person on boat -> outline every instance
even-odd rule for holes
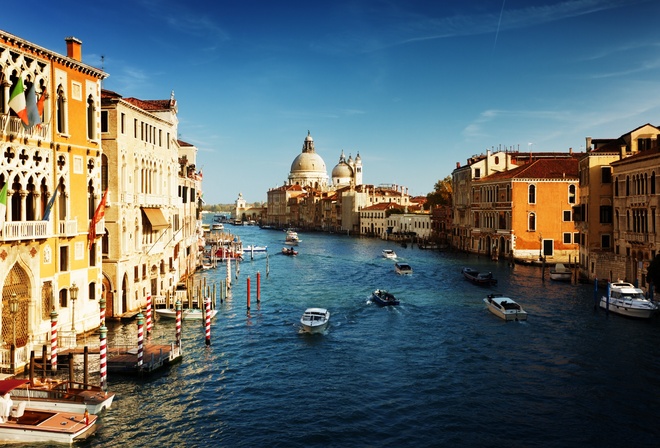
[[[13,403],[10,397],[10,392],[6,392],[0,399],[0,422],[4,423],[8,421]]]

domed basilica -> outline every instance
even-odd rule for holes
[[[292,164],[287,183],[289,185],[298,185],[304,188],[309,187],[322,191],[326,191],[335,188],[352,185],[354,186],[362,184],[362,163],[358,152],[354,161],[351,156],[346,160],[343,150],[340,157],[339,162],[332,170],[332,181],[331,185],[327,184],[329,180],[325,163],[321,157],[315,152],[314,141],[309,132],[303,143],[302,152],[294,160]]]

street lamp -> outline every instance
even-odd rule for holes
[[[76,285],[74,281],[69,289],[72,306],[72,312],[71,331],[75,333],[75,324],[74,326],[75,318],[75,302],[77,298],[79,288]]]
[[[12,317],[13,323],[13,342],[14,348],[16,345],[16,333],[15,329],[16,315],[18,311],[18,307],[19,303],[16,293],[12,293],[9,301],[10,307],[10,313]]]

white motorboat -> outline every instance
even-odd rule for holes
[[[487,306],[490,312],[506,321],[516,321],[527,320],[527,312],[516,302],[510,298],[495,294],[490,294],[485,298],[483,299]]]
[[[310,333],[319,333],[324,331],[329,324],[330,314],[328,310],[323,308],[307,308],[300,319],[303,331]]]
[[[396,264],[395,262],[395,271],[397,274],[404,275],[411,275],[413,271],[411,266],[409,264],[401,262],[397,262]]]
[[[300,241],[298,234],[298,233],[292,230],[288,230],[286,233],[285,242],[285,244],[293,245],[297,245]]]
[[[185,308],[187,309],[182,309],[182,320],[203,320],[205,317],[205,310],[195,308],[191,309]],[[167,309],[155,309],[156,314],[161,318],[172,319],[176,319],[176,310],[171,308]],[[210,309],[211,319],[215,317],[217,313],[216,309]]]
[[[572,271],[563,264],[558,262],[554,267],[549,270],[550,278],[551,280],[560,281],[571,281],[572,277]]]
[[[397,258],[397,255],[394,250],[389,249],[385,249],[382,251],[382,255],[384,258],[393,259]]]
[[[244,247],[243,248],[243,254],[254,252],[267,252],[267,246],[257,246],[249,245]]]
[[[624,316],[639,318],[649,318],[653,316],[658,309],[658,305],[646,298],[643,290],[627,282],[618,281],[609,285],[609,297],[605,295],[601,297],[600,306],[605,309]]]
[[[214,222],[211,226],[211,230],[218,231],[224,230],[224,226],[223,224],[218,222]]]
[[[62,381],[47,379],[43,381],[33,379],[25,382],[12,390],[11,395],[15,404],[25,401],[30,408],[40,410],[78,413],[83,414],[86,410],[91,414],[98,414],[111,407],[115,393],[102,390],[99,386],[67,381]]]
[[[23,444],[61,443],[70,445],[77,441],[85,439],[94,434],[97,428],[97,422],[98,416],[90,413],[77,413],[58,411],[49,411],[32,408],[32,403],[27,401],[15,401],[11,399],[11,391],[28,380],[0,380],[0,425],[0,443],[14,443],[19,442]]]

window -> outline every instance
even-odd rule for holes
[[[612,182],[612,174],[611,167],[609,166],[604,166],[602,167],[601,168],[601,183],[604,184],[608,184]]]
[[[604,234],[602,235],[601,236],[601,247],[604,249],[608,249],[612,246],[610,246],[611,243],[609,234]]]
[[[59,86],[57,91],[56,110],[56,114],[57,132],[61,134],[66,133],[66,127],[65,116],[66,118],[65,109],[65,103],[64,92],[62,86]]]
[[[656,194],[656,179],[655,172],[653,172],[651,173],[650,182],[650,194]]]
[[[480,177],[480,168],[475,168],[474,177],[475,179],[479,179]]]
[[[536,218],[535,213],[529,213],[528,220],[528,231],[536,231]]]
[[[611,224],[613,221],[613,207],[610,205],[604,205],[600,206],[600,223],[603,224]]]
[[[576,186],[572,184],[568,186],[568,202],[571,204],[575,204],[576,202]]]
[[[60,308],[62,308],[67,307],[68,295],[68,291],[65,287],[59,291],[59,304]]]
[[[571,244],[573,236],[572,233],[568,232],[564,233],[563,234],[563,243],[566,244]]]
[[[93,140],[96,138],[95,131],[95,109],[94,100],[92,96],[90,95],[87,100],[87,136],[89,140]]]
[[[108,119],[108,111],[102,111],[101,114],[101,132],[104,133],[108,133],[109,128]]]
[[[580,244],[581,239],[580,235],[582,235],[578,232],[575,232],[573,235],[573,242],[576,244]]]
[[[121,113],[120,118],[120,130],[121,134],[124,134],[125,132],[125,114],[123,113]]]
[[[536,186],[534,185],[529,185],[528,190],[528,203],[533,204],[537,203],[536,202]]]
[[[89,300],[95,300],[96,298],[96,286],[95,282],[91,282],[88,287],[88,292]]]
[[[60,246],[60,261],[59,259],[60,272],[64,272],[69,270],[69,247],[67,246]]]
[[[563,221],[566,222],[571,222],[572,220],[572,215],[571,210],[564,210],[563,213]]]

